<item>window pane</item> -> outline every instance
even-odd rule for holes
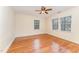
[[[54,30],[58,30],[58,19],[56,18],[57,19],[53,19],[52,22],[52,29]]]
[[[38,20],[34,20],[34,29],[39,29],[39,27],[40,23],[39,25],[40,21]]]
[[[71,16],[68,16],[61,18],[61,30],[64,31],[71,31]]]

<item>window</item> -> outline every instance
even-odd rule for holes
[[[58,18],[56,18],[52,20],[52,29],[54,30],[58,30]]]
[[[40,21],[41,20],[34,20],[34,29],[39,29]]]
[[[71,16],[65,16],[67,17],[62,17],[61,20],[61,30],[64,31],[71,31]]]

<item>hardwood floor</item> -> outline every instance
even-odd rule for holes
[[[65,39],[58,38],[54,36],[46,34],[42,34],[38,35],[31,36],[21,37],[17,37],[8,50],[7,53],[39,53],[37,52],[42,53],[78,53],[79,51],[79,45],[69,41],[63,40]],[[35,43],[35,41],[36,41],[36,42]],[[38,43],[37,44],[37,42],[38,42]]]

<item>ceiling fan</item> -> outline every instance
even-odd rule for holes
[[[53,10],[51,8],[47,9],[46,7],[42,6],[40,10],[34,10],[37,12],[41,12],[38,14],[48,14],[48,10],[49,11]]]

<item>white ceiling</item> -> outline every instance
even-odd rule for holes
[[[46,14],[42,15],[38,13],[40,12],[36,12],[35,10],[38,10],[42,7],[40,6],[13,6],[12,8],[14,9],[16,13],[22,13],[30,15],[38,15],[42,17],[44,17],[52,15],[52,14],[61,12],[68,9],[72,8],[74,6],[45,6],[48,8],[52,8],[53,10],[48,12],[50,13],[48,14],[44,15]]]

